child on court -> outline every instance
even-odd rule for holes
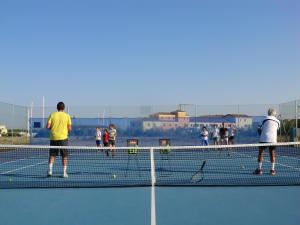
[[[111,125],[110,123],[108,132],[109,138],[109,147],[111,148],[112,156],[113,158],[115,154],[116,138],[117,134],[117,130],[116,130],[114,125],[112,123]]]
[[[201,134],[202,140],[202,145],[204,146],[208,146],[209,145],[208,140],[209,133],[206,127],[203,127],[202,130]]]
[[[108,130],[106,129],[104,129],[103,136],[103,146],[107,148],[108,146],[109,148],[109,137]],[[107,156],[109,156],[109,153],[107,149],[105,151]]]
[[[212,137],[214,145],[219,145],[219,138],[220,140],[219,132],[220,134],[219,129],[217,125],[215,125],[213,130],[212,133]]]
[[[96,139],[96,145],[97,147],[101,147],[101,131],[99,127],[98,128],[97,126],[95,135]]]

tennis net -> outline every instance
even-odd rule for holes
[[[10,145],[0,145],[0,188],[59,188],[68,187],[72,188],[83,187],[114,187],[149,186],[153,185],[153,178],[156,186],[219,186],[284,185],[300,185],[300,142],[276,144],[276,162],[275,166],[276,176],[269,175],[271,165],[269,157],[268,144],[235,145],[229,146],[208,146],[202,147],[198,146],[158,147],[116,147],[114,158],[109,148],[83,147],[18,146]],[[63,177],[62,157],[58,155],[54,164],[52,177],[48,177],[48,160],[50,148],[68,150],[68,178]],[[257,168],[257,162],[258,148],[266,147],[261,175],[253,175],[253,171]],[[151,169],[155,172],[153,177]],[[152,152],[154,157],[150,157]]]

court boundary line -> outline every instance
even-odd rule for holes
[[[22,170],[36,166],[37,166],[48,163],[48,159],[47,161],[44,161],[39,163],[26,166],[17,168],[18,169],[12,169],[14,170],[7,171],[0,173],[0,175],[7,175],[7,174],[21,170]]]
[[[279,165],[283,167],[289,168],[300,172],[300,168],[295,167],[280,163],[276,162],[275,161],[275,165]],[[253,156],[240,153],[235,153],[242,156],[244,156],[242,155],[247,156],[251,158],[257,162],[257,158],[253,157]],[[263,162],[265,161],[266,162],[271,163],[271,161],[266,159],[264,159]]]

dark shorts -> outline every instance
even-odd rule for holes
[[[111,146],[115,146],[116,145],[116,141],[114,140],[109,140],[109,145]]]
[[[230,136],[229,139],[230,140],[234,140],[234,136]]]
[[[96,145],[99,146],[100,146],[100,140],[96,140]]]
[[[271,152],[275,150],[276,148],[276,146],[259,146],[259,150],[263,152],[265,149],[269,148],[270,153]],[[262,144],[266,144],[268,143],[259,142]]]
[[[58,156],[59,152],[60,154],[63,158],[68,157],[68,150],[66,149],[59,149],[51,148],[49,152],[49,155],[52,156]],[[51,140],[50,142],[50,146],[68,146],[68,140],[56,140],[58,141]]]
[[[105,142],[107,143],[103,143],[104,147],[109,147],[109,142]]]

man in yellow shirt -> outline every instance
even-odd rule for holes
[[[52,113],[49,117],[48,119],[47,128],[51,130],[50,141],[50,146],[68,146],[68,135],[69,133],[72,129],[72,125],[70,116],[66,113],[64,112],[65,106],[64,102],[59,102],[57,105],[57,112]],[[67,149],[57,149],[51,148],[49,154],[49,167],[48,176],[52,176],[53,171],[53,165],[57,155],[60,151],[61,157],[62,155],[63,173],[63,177],[66,178],[68,177],[67,171],[68,157],[68,153]]]

